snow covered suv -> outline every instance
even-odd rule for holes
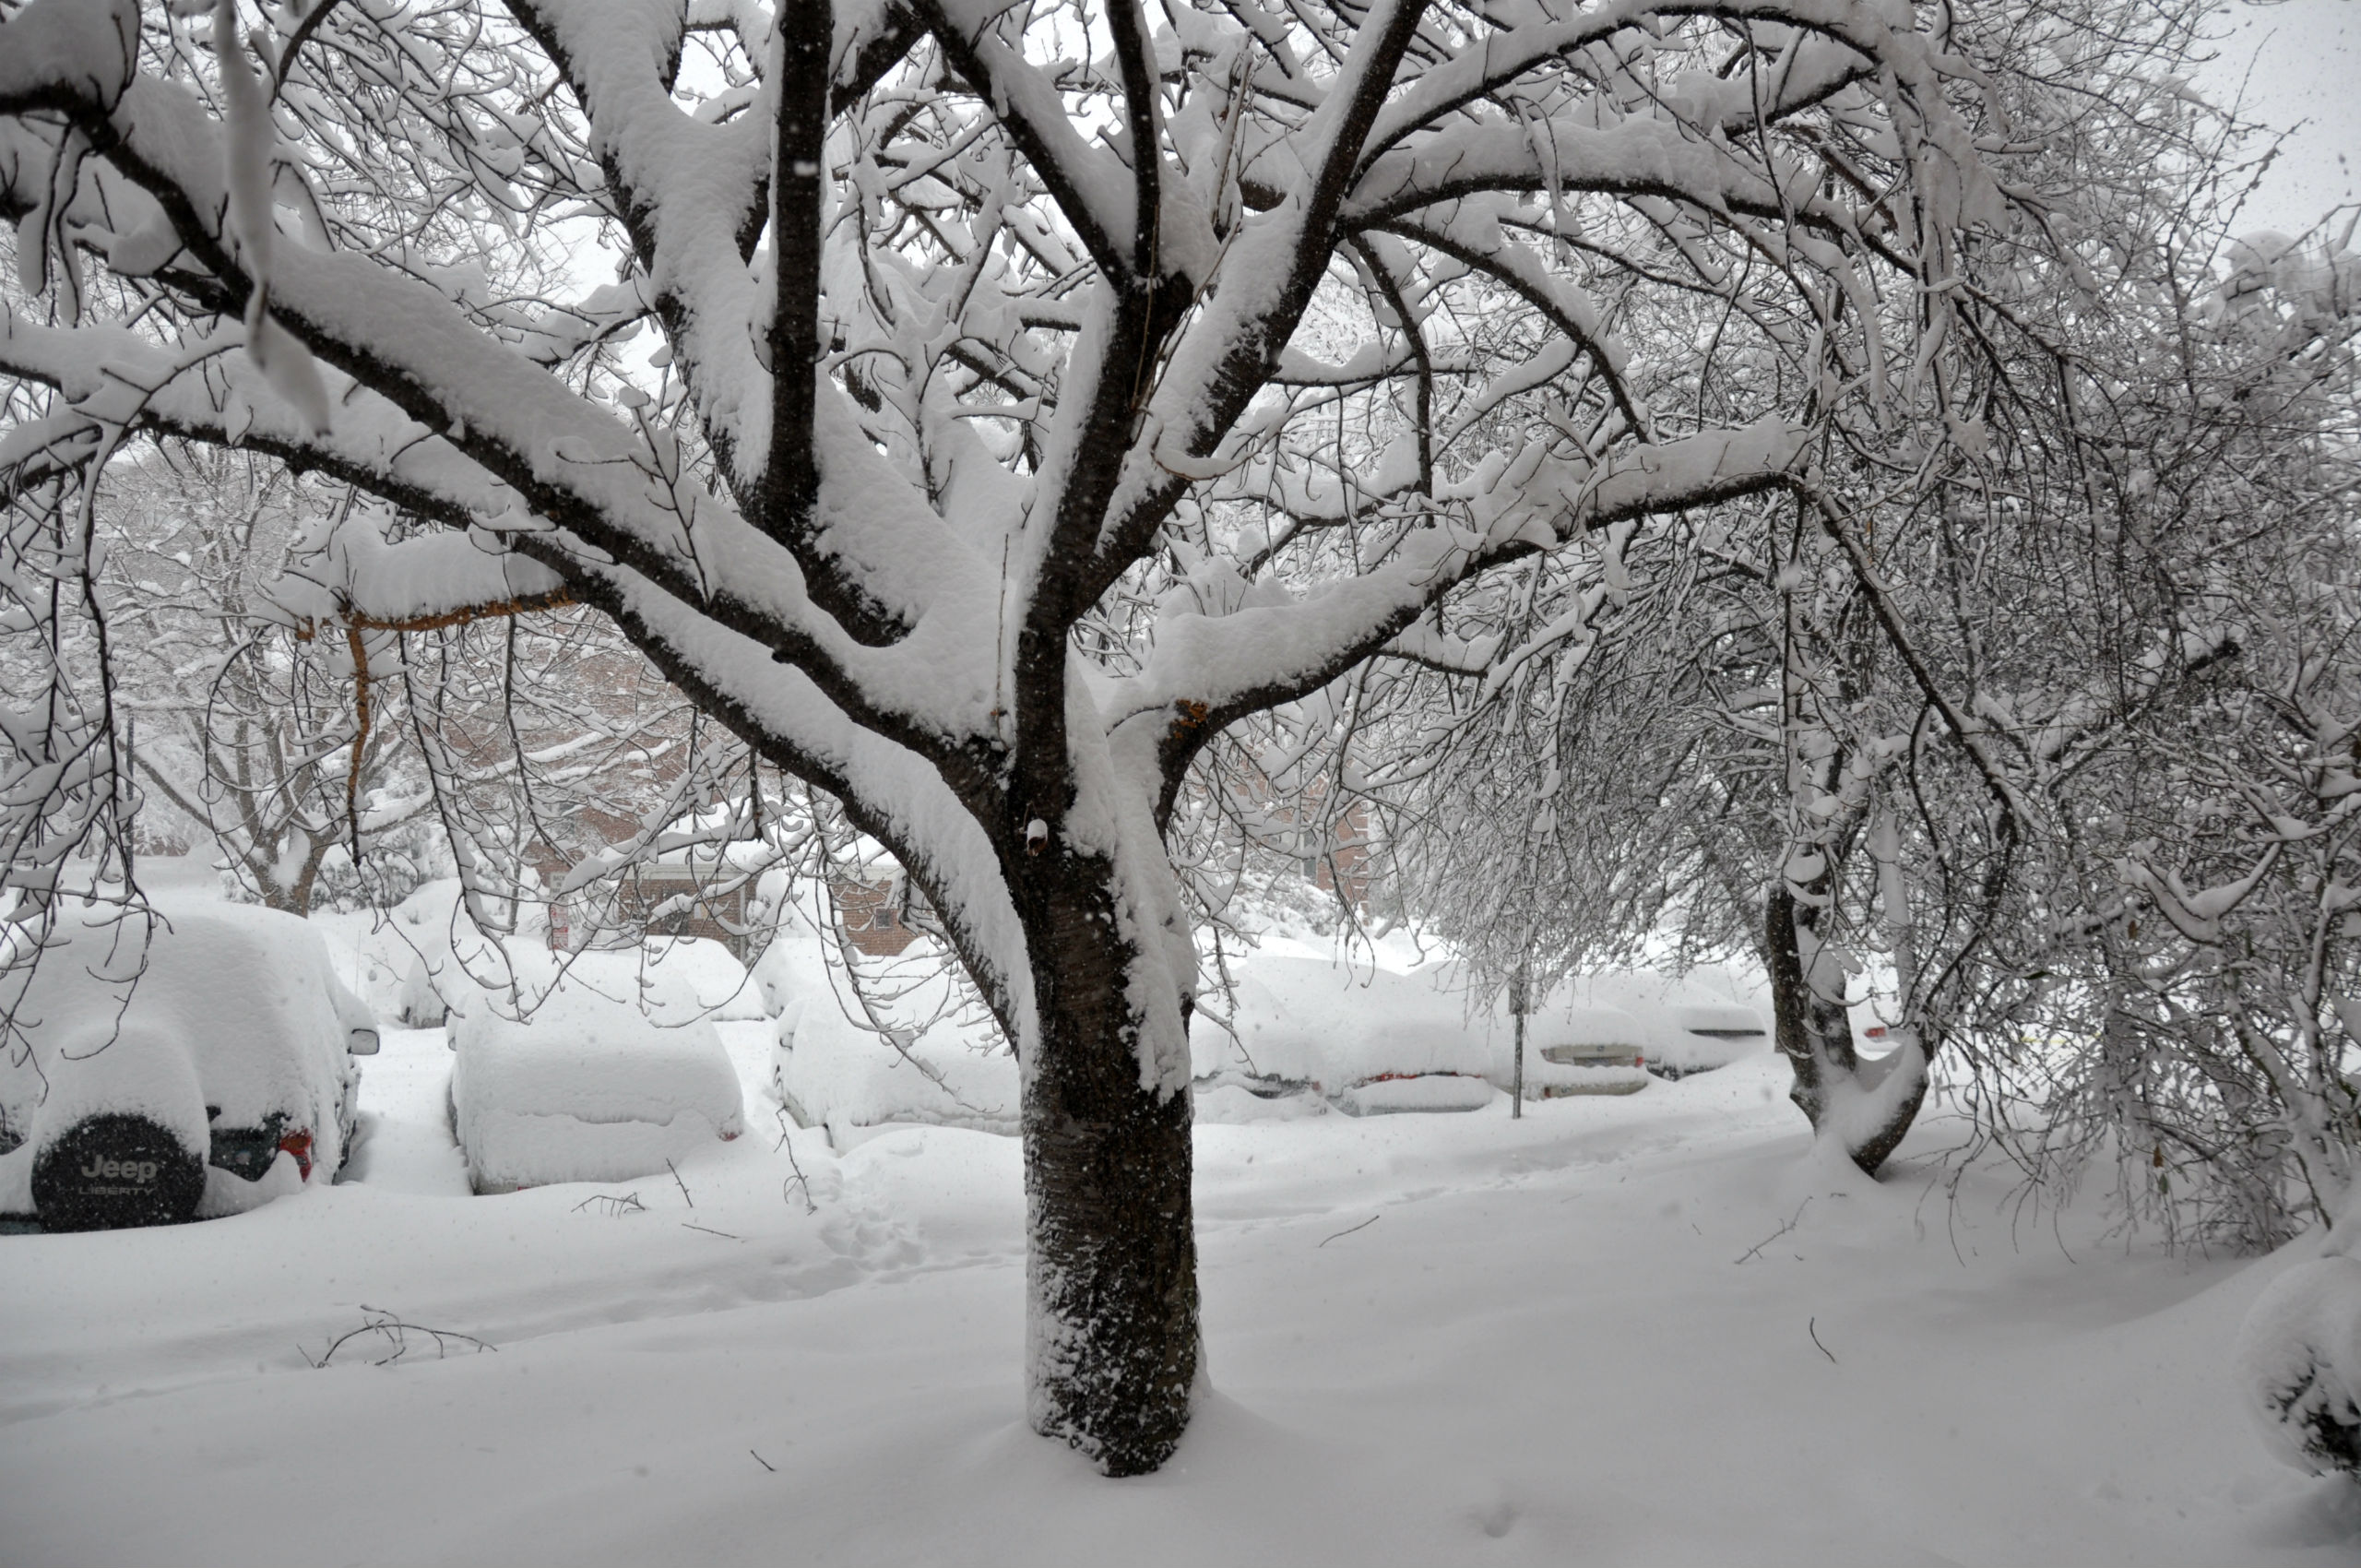
[[[92,913],[66,919],[17,1003],[23,1041],[0,1065],[0,1220],[15,1229],[75,1230],[168,1223],[238,1212],[338,1173],[352,1147],[358,1069],[350,1057],[377,1050],[377,1020],[336,978],[325,942],[304,920],[267,909],[205,902],[169,906],[144,942],[141,923]]]

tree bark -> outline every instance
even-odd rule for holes
[[[1199,1325],[1192,1196],[1192,1114],[1188,1087],[1152,1084],[1142,1067],[1140,999],[1159,1004],[1154,986],[1131,983],[1158,974],[1121,933],[1111,867],[1077,855],[1043,876],[1042,918],[1026,920],[1040,1031],[1026,1066],[1022,1120],[1028,1227],[1028,1413],[1035,1430],[1081,1449],[1109,1477],[1149,1473],[1169,1457],[1185,1430],[1199,1368]]]

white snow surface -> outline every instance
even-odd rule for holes
[[[209,1146],[207,1101],[185,1042],[149,1019],[129,1025],[85,1053],[50,1054],[45,1063],[49,1089],[33,1116],[26,1146],[37,1153],[88,1117],[109,1112],[141,1115],[172,1133],[180,1146],[202,1158]]]
[[[637,1006],[572,980],[552,987],[528,1018],[511,1018],[484,1004],[455,1016],[449,1029],[455,1062],[450,1094],[456,1131],[472,1182],[481,1191],[560,1182],[626,1180],[653,1173],[744,1131],[741,1081],[713,1024],[701,1018],[672,1026],[658,1022]]]
[[[1183,1447],[1157,1477],[1111,1484],[1021,1424],[1022,1189],[1017,1142],[954,1127],[896,1127],[836,1154],[816,1130],[710,1144],[669,1176],[468,1198],[430,1160],[449,1051],[429,1032],[391,1032],[363,1082],[364,1138],[349,1179],[223,1221],[160,1229],[0,1240],[0,1504],[11,1568],[99,1562],[252,1563],[257,1519],[279,1539],[333,1544],[326,1560],[386,1564],[861,1563],[1445,1565],[1481,1564],[2344,1563],[2361,1548],[2353,1489],[2277,1467],[2240,1414],[2227,1348],[2250,1301],[2314,1243],[2254,1265],[2100,1242],[2101,1214],[2026,1215],[1997,1172],[1946,1186],[1940,1125],[1917,1136],[1881,1184],[1819,1166],[1766,1057],[1627,1098],[1574,1099],[1465,1115],[1316,1118],[1198,1128],[1196,1191],[1210,1384]],[[496,1346],[369,1331],[309,1364],[373,1312]]]

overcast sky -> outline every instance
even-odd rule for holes
[[[2259,119],[2285,127],[2304,121],[2240,222],[2244,229],[2305,230],[2338,203],[2361,199],[2361,0],[2232,0],[2218,15],[2219,57],[2202,78],[2208,97],[2226,103],[2244,89],[2248,108]]]

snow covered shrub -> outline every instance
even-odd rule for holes
[[[2301,1265],[2275,1280],[2252,1305],[2237,1336],[2235,1364],[2236,1383],[2273,1455],[2292,1467],[2318,1474],[2361,1474],[2361,1259],[2331,1255]]]

